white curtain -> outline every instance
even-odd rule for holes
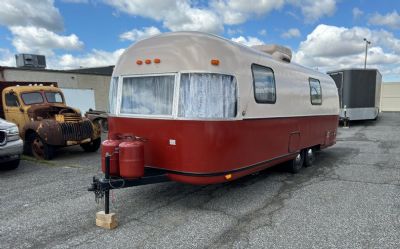
[[[235,77],[229,75],[205,73],[186,73],[181,75],[180,91],[179,106],[179,116],[187,118],[230,118],[236,116],[236,81]]]
[[[136,77],[124,78],[123,82],[122,93],[121,113],[132,114],[157,115],[172,115],[172,109],[174,86],[175,76],[171,75],[166,76],[156,76]]]
[[[111,80],[110,84],[109,93],[109,113],[114,114],[116,114],[116,109],[117,95],[118,81],[118,77],[113,77]]]

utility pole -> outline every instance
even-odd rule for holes
[[[372,43],[365,38],[363,40],[366,42],[365,55],[364,69],[366,69],[367,59],[368,45],[369,45]]]

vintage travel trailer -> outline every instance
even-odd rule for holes
[[[94,179],[90,189],[100,196],[105,191],[107,204],[109,189],[127,187],[171,180],[191,184],[210,184],[230,181],[286,161],[290,170],[295,173],[303,166],[311,165],[314,157],[314,151],[335,144],[338,121],[339,107],[338,93],[334,82],[330,76],[290,62],[290,50],[277,46],[261,46],[250,48],[214,35],[196,32],[176,32],[163,34],[140,41],[128,48],[120,57],[113,72],[110,90],[109,138],[103,144],[103,171],[107,172],[104,179]]]
[[[338,89],[340,108],[340,119],[353,120],[365,120],[376,119],[379,113],[382,78],[382,76],[377,69],[343,69],[339,70],[327,72],[334,80]]]
[[[235,179],[285,161],[294,160],[292,171],[296,172],[304,161],[308,161],[314,150],[335,144],[339,110],[338,93],[334,82],[328,75],[311,70],[290,62],[290,50],[275,46],[259,46],[255,48],[249,48],[214,35],[196,32],[174,32],[160,35],[140,41],[128,48],[121,56],[113,72],[110,93],[109,140],[124,140],[124,136],[143,138],[144,167],[165,171],[171,180],[195,184],[204,184],[217,183]],[[118,165],[114,165],[114,175],[118,175]]]

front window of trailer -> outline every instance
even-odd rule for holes
[[[21,97],[25,105],[40,104],[44,102],[44,100],[42,94],[39,92],[31,92],[27,93],[23,93],[22,92]]]
[[[175,79],[175,75],[163,75],[161,76],[149,76],[127,77],[123,78],[122,89],[122,94],[120,112],[122,114],[149,115],[162,116],[171,116],[172,112],[174,89]]]
[[[62,94],[59,92],[45,92],[45,97],[46,95],[47,102],[52,103],[61,103],[65,102],[63,100]]]
[[[179,94],[179,117],[188,118],[201,118],[210,119],[235,118],[237,111],[237,85],[235,76],[213,73],[182,73],[181,78]]]

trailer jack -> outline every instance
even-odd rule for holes
[[[140,178],[129,179],[125,178],[116,178],[110,176],[110,159],[111,157],[109,153],[106,153],[105,158],[105,171],[104,178],[93,177],[93,180],[88,190],[94,192],[97,204],[104,196],[104,211],[96,212],[96,225],[102,227],[109,229],[113,229],[117,226],[117,222],[115,218],[115,213],[110,213],[110,190],[115,189],[126,188],[136,186],[146,185],[170,181],[166,172],[162,170],[146,167],[144,176]]]

